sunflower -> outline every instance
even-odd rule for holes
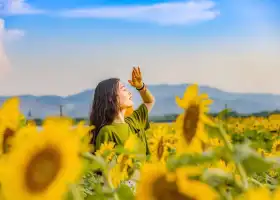
[[[113,168],[109,170],[111,179],[114,186],[117,187],[121,182],[126,180],[130,178],[131,174],[132,176],[134,171],[135,172],[133,168],[134,160],[138,156],[134,153],[137,153],[141,152],[142,146],[144,146],[139,143],[139,139],[135,136],[131,135],[126,141],[124,145],[125,152],[117,156],[117,160],[116,164]]]
[[[280,187],[278,186],[279,187],[275,189],[273,193],[273,200],[279,200],[280,198]]]
[[[208,135],[204,129],[204,124],[212,125],[212,126],[216,125],[204,114],[209,111],[209,106],[212,102],[212,100],[208,99],[208,95],[204,94],[198,95],[198,85],[192,85],[187,88],[185,93],[183,99],[176,97],[176,101],[179,107],[183,108],[185,110],[183,114],[179,115],[176,121],[176,126],[178,130],[179,134],[181,134],[182,138],[180,143],[181,149],[183,149],[191,144],[195,137],[196,138],[207,143],[208,139]]]
[[[10,138],[14,136],[17,129],[19,128],[22,117],[22,114],[20,113],[19,104],[19,98],[15,97],[7,100],[3,103],[1,108],[0,109],[0,156],[2,153],[6,153],[9,151],[10,147]]]
[[[133,166],[133,159],[137,156],[133,153],[138,153],[139,147],[140,149],[139,141],[137,137],[133,135],[130,135],[130,136],[126,141],[124,145],[124,149],[128,151],[128,153],[123,153],[119,155],[118,154],[117,161],[118,165],[119,164],[121,172],[122,171],[126,171],[127,173],[128,168]]]
[[[20,103],[19,98],[14,97],[7,100],[3,103],[1,108],[0,109],[0,130],[1,134],[4,130],[4,129],[8,128],[12,130],[16,130],[18,127],[22,118],[22,114],[20,112],[19,105]]]
[[[75,183],[80,178],[82,167],[82,161],[79,156],[80,148],[80,144],[79,137],[77,137],[69,131],[70,127],[61,128],[59,125],[53,124],[53,126],[48,126],[48,128],[41,131],[40,134],[32,134],[27,140],[23,140],[21,144],[7,155],[5,162],[4,171],[1,178],[1,185],[3,189],[3,194],[6,200],[12,200],[16,199],[27,200],[56,199],[62,199],[68,190],[68,184]]]
[[[202,182],[195,180],[191,180],[190,177],[193,176],[201,175],[202,173],[202,168],[200,167],[187,167],[183,168],[180,168],[176,170],[177,179],[177,183],[180,191],[191,199],[200,200],[213,200],[217,199],[218,195],[215,190],[208,185]]]
[[[38,134],[38,130],[36,126],[31,125],[27,125],[18,130],[14,136],[15,137],[11,137],[9,141],[9,145],[13,148],[10,149],[10,152],[17,149],[21,144],[23,140],[24,141],[29,140],[29,138],[33,136]]]
[[[149,146],[151,154],[151,158],[152,162],[165,162],[168,155],[168,149],[173,147],[173,145],[169,142],[172,142],[172,138],[174,138],[173,134],[168,134],[167,130],[164,128],[159,128],[155,130],[154,130],[150,138],[149,139]]]
[[[109,162],[112,160],[115,155],[114,146],[115,148],[115,143],[113,142],[106,142],[102,144],[101,145],[100,149],[95,152],[95,155],[104,157],[104,156],[106,157],[106,161]],[[109,153],[108,155],[106,154]]]
[[[180,140],[179,141],[176,146],[176,155],[179,156],[184,153],[190,154],[195,153],[202,153],[204,151],[204,147],[202,142],[198,138],[194,138],[190,144],[186,144],[182,139]]]
[[[115,166],[110,169],[109,170],[109,178],[111,182],[115,189],[116,188],[120,185],[120,183],[128,179],[128,174],[126,170],[122,170],[121,167],[121,165],[117,163]]]
[[[264,149],[260,148],[258,148],[257,151],[262,157],[269,157],[270,155],[270,153],[266,152]]]
[[[220,147],[225,145],[224,144],[219,138],[209,138],[209,143],[208,144],[210,149],[212,149],[216,147]]]
[[[168,172],[165,166],[160,163],[155,164],[145,164],[141,171],[141,175],[139,184],[137,185],[136,194],[136,200],[164,200],[177,199],[188,200],[192,199],[201,200],[215,199],[217,196],[215,192],[207,185],[198,181],[190,180],[188,178],[189,175],[197,174],[200,170],[191,168],[187,170],[181,169],[177,169],[175,173]]]
[[[79,122],[77,126],[74,128],[73,129],[74,134],[80,137],[81,145],[81,152],[93,152],[93,148],[94,149],[92,144],[90,144],[90,142],[92,138],[92,134],[90,134],[90,132],[93,128],[94,130],[94,126],[86,126],[84,121],[80,122]]]
[[[141,172],[140,181],[137,185],[136,192],[136,200],[155,200],[176,199],[188,199],[184,195],[179,192],[178,189],[177,184],[174,182],[170,182],[166,179],[168,179],[167,174],[167,170],[163,164],[161,163],[157,163],[155,164],[146,164],[142,166]]]
[[[132,161],[133,156],[125,154],[122,154],[118,156],[117,161],[117,162],[120,166],[120,170],[123,171],[127,171],[128,168],[133,166],[133,159]]]
[[[280,152],[280,140],[275,140],[273,143],[272,149],[272,153],[277,154],[279,154]]]
[[[236,199],[241,200],[271,200],[272,198],[271,192],[269,191],[270,190],[264,187],[259,187],[261,188],[254,188],[250,189],[244,194],[241,195]]]
[[[141,141],[136,135],[132,134],[130,134],[129,138],[125,141],[124,145],[124,149],[131,153],[135,153],[139,154],[143,153],[143,155],[146,151],[145,147]]]
[[[123,181],[125,181],[129,179],[129,175],[128,170],[129,168],[133,167],[133,161],[131,155],[123,154],[122,154],[117,157],[117,163],[110,169],[109,170],[109,177],[112,183],[115,188],[119,186],[119,184]]]

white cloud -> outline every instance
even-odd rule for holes
[[[4,19],[3,21],[0,17],[0,78],[1,78],[8,72],[10,68],[10,64],[6,54],[3,42],[4,32],[5,32],[4,25]]]
[[[216,5],[213,1],[209,0],[191,0],[189,1],[176,2],[164,3],[159,3],[151,5],[120,6],[103,7],[82,9],[76,9],[63,11],[61,15],[65,17],[82,18],[98,18],[117,19],[121,19],[137,21],[144,21],[151,22],[163,25],[183,25],[197,22],[202,21],[211,20],[215,18],[219,15],[219,11],[216,9]]]
[[[21,38],[25,35],[25,32],[23,30],[15,29],[8,29],[10,30],[6,30],[4,31],[3,40],[6,41],[12,41],[17,40]]]
[[[4,42],[7,41],[12,41],[21,38],[23,35],[24,37],[24,32],[21,30],[14,29],[6,30],[5,27],[5,22],[4,20],[0,18],[0,78],[1,78],[6,75],[6,73],[10,71],[10,63],[7,55],[5,49]]]
[[[46,11],[34,8],[27,3],[26,2],[25,0],[7,0],[7,1],[4,5],[4,2],[2,6],[3,11],[2,11],[4,15],[22,15],[39,14],[43,13]]]

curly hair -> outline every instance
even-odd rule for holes
[[[118,113],[120,111],[118,95],[118,90],[120,79],[116,78],[109,78],[111,79],[104,80],[100,82],[97,86],[95,90],[92,106],[90,116],[90,125],[93,125],[95,128],[91,131],[92,137],[91,144],[95,145],[96,138],[100,130],[103,126],[111,124]]]

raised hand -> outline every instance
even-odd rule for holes
[[[132,79],[127,81],[129,82],[129,84],[133,87],[137,88],[138,89],[142,87],[143,86],[142,75],[141,71],[139,66],[137,67],[133,67],[132,74]]]

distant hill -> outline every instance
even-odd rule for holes
[[[64,105],[63,110],[63,114],[73,117],[87,117],[89,114],[89,110],[93,95],[94,90],[86,90],[79,93],[65,97],[55,96],[56,95],[43,96],[23,95],[19,96],[21,100],[21,110],[26,116],[30,108],[31,109],[33,117],[40,118],[50,115],[59,115],[59,105]],[[239,113],[246,114],[264,111],[272,111],[280,108],[280,95],[268,94],[233,93],[220,90],[219,89],[206,86],[200,86],[200,92],[207,93],[214,102],[211,108],[211,112],[218,112],[225,108],[225,104],[233,110]],[[181,112],[181,109],[175,104],[175,96],[182,96],[188,84],[166,85],[160,84],[162,85],[149,85],[149,88],[155,97],[156,99],[156,104],[150,115],[153,116],[160,116],[170,114],[176,114]],[[140,105],[141,99],[136,90],[132,90],[136,106]],[[0,104],[9,97],[5,96],[0,96]]]

